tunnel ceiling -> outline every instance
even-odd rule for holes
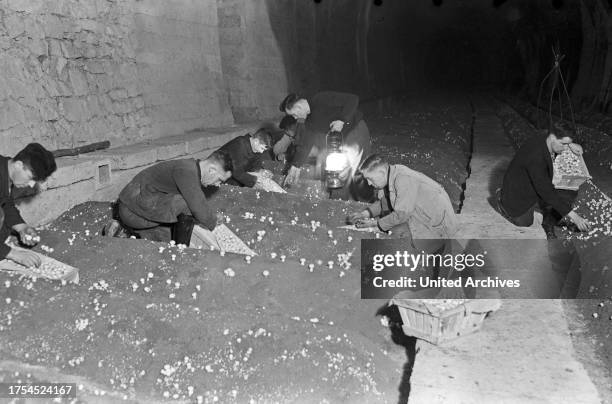
[[[610,61],[606,62],[608,36],[612,36],[606,29],[606,24],[610,25],[610,3],[606,0],[583,1],[579,0],[427,0],[411,1],[389,0],[323,0],[301,3],[301,8],[309,9],[314,37],[307,40],[315,41],[317,87],[353,91],[371,97],[435,87],[451,88],[480,87],[520,91],[533,98],[542,79],[553,66],[553,50],[565,55],[561,67],[569,87],[583,86],[583,96],[593,98],[601,90]],[[583,83],[588,69],[596,71],[596,83],[590,86]],[[595,60],[585,59],[585,48],[594,47]]]
[[[387,44],[392,44],[407,58],[402,63],[409,71],[403,75],[418,77],[420,85],[452,87],[473,86],[522,86],[530,56],[521,55],[520,43],[532,41],[534,37],[542,37],[542,43],[527,45],[537,47],[541,61],[541,69],[551,65],[551,48],[545,49],[546,45],[552,45],[558,41],[561,52],[567,54],[567,68],[574,70],[574,77],[580,55],[580,10],[576,1],[567,1],[557,10],[550,1],[531,1],[509,0],[501,4],[488,0],[444,0],[437,7],[434,1],[401,2],[395,8],[390,0],[371,9],[370,46],[380,52],[396,53],[394,49],[389,49]],[[374,72],[383,68],[376,63],[380,58],[375,56],[369,60]],[[400,41],[388,37],[391,32],[395,36],[399,34]]]

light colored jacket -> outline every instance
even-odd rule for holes
[[[427,176],[419,172],[402,165],[389,165],[388,198],[384,189],[379,191],[379,201],[375,202],[367,207],[373,217],[377,217],[387,210],[392,211],[377,221],[381,230],[387,231],[398,225],[415,220],[419,222],[432,232],[434,236],[449,238],[453,236],[457,230],[458,222],[450,199],[444,188],[438,183]]]

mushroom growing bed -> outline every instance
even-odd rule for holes
[[[210,196],[210,202],[227,216],[225,225],[259,254],[255,257],[186,248],[152,241],[100,237],[100,231],[112,213],[109,202],[90,202],[74,207],[40,231],[42,241],[36,250],[79,269],[79,285],[23,278],[0,272],[0,351],[4,360],[0,365],[0,380],[56,380],[77,378],[81,394],[118,401],[126,399],[144,403],[171,400],[190,402],[281,402],[306,400],[310,402],[395,402],[405,359],[404,350],[391,342],[389,332],[374,315],[384,301],[360,300],[360,239],[377,237],[372,233],[340,229],[348,212],[365,208],[364,203],[327,200],[319,182],[310,179],[282,194],[225,186]],[[458,208],[469,156],[470,114],[404,105],[391,116],[367,118],[374,141],[374,150],[387,154],[393,162],[405,163],[441,182]],[[278,180],[280,167],[273,165]],[[470,110],[459,104],[457,111]]]

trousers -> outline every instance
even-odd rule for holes
[[[157,241],[171,241],[172,233],[171,225],[177,222],[178,218],[169,223],[162,223],[153,221],[145,218],[137,214],[131,210],[123,203],[119,200],[118,205],[118,216],[123,225],[129,228],[142,238]],[[173,211],[178,213],[177,218],[179,214],[192,215],[183,196],[177,195],[172,198],[171,204]]]

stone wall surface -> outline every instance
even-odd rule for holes
[[[416,47],[410,26],[414,21],[410,20],[412,2],[387,2],[378,7],[370,0],[338,0],[317,2],[309,0],[217,0],[222,67],[234,119],[239,122],[279,116],[278,105],[288,92],[296,92],[307,96],[322,90],[346,91],[360,95],[362,99],[382,98],[418,86],[423,78],[413,66],[421,64],[421,59],[411,54]]]
[[[142,0],[133,2],[134,25],[129,37],[134,46],[138,69],[138,82],[142,90],[146,113],[152,121],[152,138],[179,134],[198,128],[231,125],[233,118],[228,103],[221,64],[216,0]]]
[[[182,133],[188,130],[206,126],[221,126],[233,123],[224,89],[218,41],[216,0],[0,0],[0,153],[11,156],[29,142],[36,141],[51,149],[72,147],[103,140],[110,140],[113,146],[133,143],[147,139]]]
[[[291,19],[294,8],[293,1],[282,1],[272,4],[262,0],[218,0],[219,32],[223,72],[234,119],[239,122],[272,117],[279,114],[278,105],[288,90],[288,76],[290,68],[286,67],[280,42],[290,43],[295,37],[283,35],[277,36],[272,27],[271,19],[283,20],[276,13],[285,13]],[[291,33],[290,27],[282,32]]]
[[[397,81],[398,69],[406,69],[397,60],[405,43],[405,33],[397,31],[402,7],[391,3],[384,7],[376,7],[366,0],[338,0],[318,3],[305,0],[0,0],[0,153],[12,155],[30,141],[37,141],[51,149],[75,147],[108,139],[113,147],[184,133],[194,129],[220,126],[279,117],[278,104],[289,91],[309,95],[320,90],[336,90],[354,92],[364,97],[381,97],[400,90]]]

